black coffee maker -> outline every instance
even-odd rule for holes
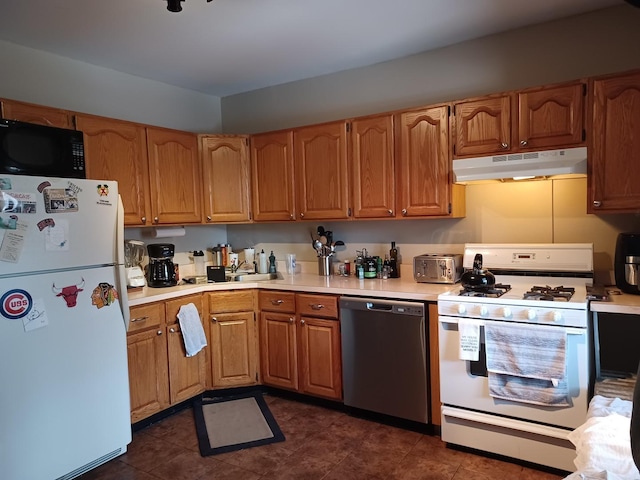
[[[149,263],[147,269],[147,285],[150,287],[168,287],[177,285],[175,267],[173,262],[174,252],[174,244],[163,243],[161,244],[151,244],[147,245],[147,249],[149,258]]]
[[[640,284],[639,280],[640,266],[640,233],[620,233],[617,238],[615,256],[614,270],[615,274],[616,286],[625,293],[640,295]]]

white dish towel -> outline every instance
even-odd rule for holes
[[[197,308],[192,302],[188,304],[181,306],[177,316],[179,321],[186,352],[186,356],[190,357],[195,355],[207,345],[206,338],[202,324]]]
[[[491,397],[541,405],[568,406],[568,398],[569,391],[566,376],[566,332],[561,328],[538,325],[532,326],[502,322],[485,322],[485,333],[486,356],[489,381],[489,392]]]
[[[459,359],[462,360],[479,361],[480,341],[480,322],[474,319],[467,319],[461,318],[458,320],[459,342]]]

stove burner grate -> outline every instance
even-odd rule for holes
[[[491,287],[487,287],[480,289],[474,289],[464,288],[460,291],[459,296],[480,297],[487,297],[496,298],[501,296],[507,292],[511,289],[511,285],[504,284],[496,284]]]
[[[523,299],[528,300],[537,300],[552,301],[559,300],[568,302],[572,297],[575,292],[575,288],[571,287],[557,286],[559,287],[541,286],[533,286],[529,291],[524,293]]]

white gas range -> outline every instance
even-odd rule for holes
[[[440,367],[443,441],[568,471],[572,471],[575,451],[567,436],[569,432],[583,423],[587,412],[591,379],[591,338],[589,324],[587,288],[593,281],[593,248],[591,244],[466,244],[463,261],[464,270],[472,269],[477,254],[482,255],[482,269],[495,275],[494,282],[484,287],[470,284],[471,290],[461,288],[438,296]],[[544,371],[528,374],[525,370],[540,359],[539,371],[546,367],[546,356],[552,357],[563,374],[555,373],[547,380]],[[496,370],[494,358],[508,355],[504,351],[509,351],[511,365],[501,367],[517,371]],[[494,344],[495,332],[519,346]],[[554,351],[536,350],[538,342],[543,342],[546,349],[553,341]]]

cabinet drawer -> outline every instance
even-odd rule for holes
[[[336,296],[322,295],[297,294],[296,303],[298,308],[297,313],[304,316],[322,317],[338,319],[338,300]]]
[[[238,290],[234,291],[208,293],[208,311],[211,313],[222,313],[246,311],[254,311],[254,290]]]
[[[164,305],[161,303],[156,303],[154,304],[143,305],[132,307],[130,309],[130,320],[128,332],[129,333],[138,331],[153,327],[157,327],[164,323]]]
[[[295,313],[295,295],[294,293],[278,291],[259,291],[259,306],[260,310],[282,312]]]

